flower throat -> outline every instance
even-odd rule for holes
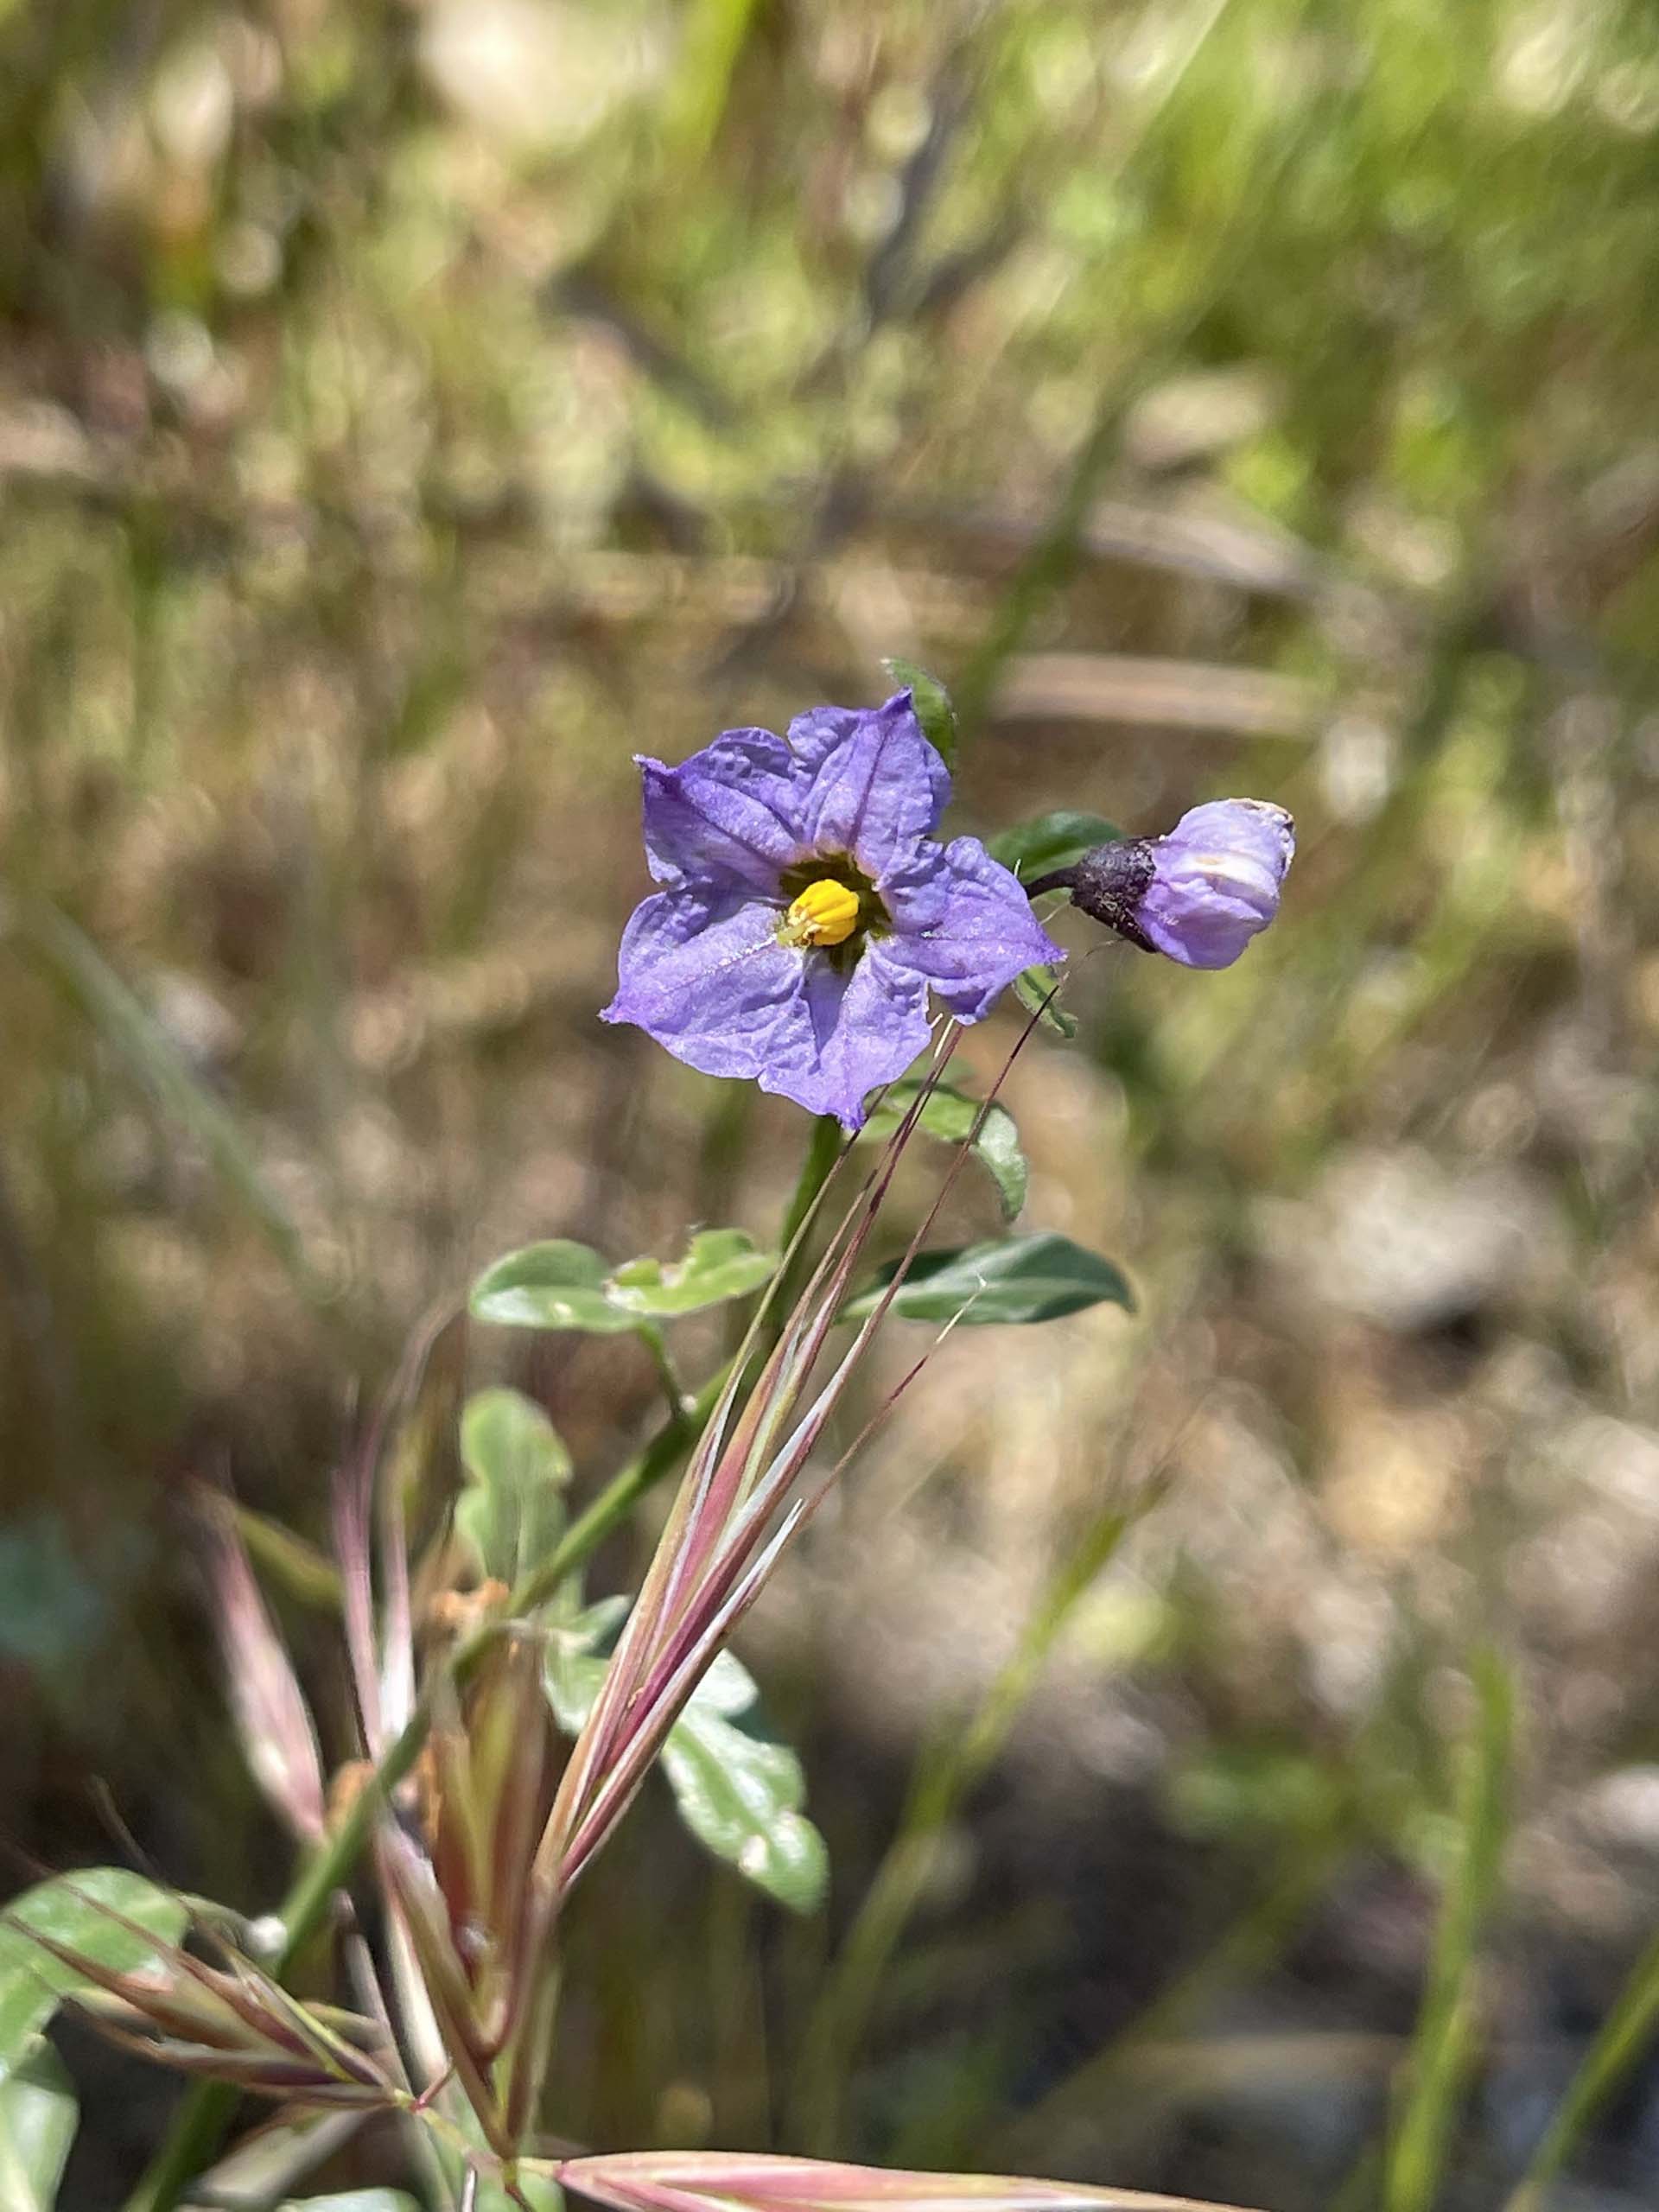
[[[791,902],[775,932],[779,944],[788,948],[823,950],[837,966],[855,958],[866,934],[886,935],[891,925],[886,909],[870,879],[846,855],[819,855],[785,870],[779,887]]]

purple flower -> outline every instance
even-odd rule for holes
[[[638,1025],[685,1063],[710,1074],[745,1078],[858,1128],[868,1091],[899,1077],[929,1042],[929,989],[959,1021],[976,1022],[1024,969],[1064,957],[1036,922],[1017,880],[970,837],[940,844],[930,837],[950,796],[949,772],[920,729],[906,689],[874,711],[817,707],[792,721],[786,741],[760,728],[728,732],[675,769],[643,757],[645,840],[652,876],[664,887],[635,909],[620,945],[619,991],[602,1018]]]
[[[1060,870],[1028,887],[1030,893],[1064,886],[1083,910],[1147,950],[1158,950],[1186,966],[1217,969],[1231,964],[1278,912],[1282,882],[1294,853],[1294,823],[1287,811],[1265,801],[1233,799],[1208,803],[1187,812],[1171,833],[1159,838],[1120,841],[1096,848],[1071,869]]]

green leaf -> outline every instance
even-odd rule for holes
[[[699,1705],[695,1696],[664,1745],[661,1761],[685,1825],[709,1851],[798,1914],[812,1910],[821,1903],[828,1881],[828,1859],[822,1835],[798,1810],[805,1797],[803,1770],[795,1751]]]
[[[69,2077],[54,2050],[41,2037],[31,2037],[24,2045],[16,2065],[0,2082],[0,2202],[9,2212],[52,2212],[78,2122],[77,2103]]]
[[[1103,843],[1121,841],[1123,832],[1101,817],[1072,810],[1058,810],[1039,816],[1014,826],[988,841],[987,849],[993,856],[1024,880],[1075,864],[1085,853]]]
[[[756,1684],[734,1654],[719,1653],[668,1737],[661,1763],[684,1825],[710,1852],[789,1909],[801,1913],[817,1909],[827,1886],[828,1859],[822,1836],[800,1811],[806,1790],[798,1754],[767,1734],[760,1719]],[[569,1626],[551,1629],[544,1662],[544,1681],[559,1728],[573,1736],[582,1726],[597,1696],[627,1603],[617,1597],[590,1608]]]
[[[607,1333],[627,1332],[749,1294],[766,1281],[776,1268],[776,1255],[759,1249],[747,1233],[736,1229],[703,1230],[692,1235],[683,1258],[671,1264],[645,1255],[609,1271],[599,1253],[563,1239],[524,1247],[498,1262],[480,1278],[471,1294],[471,1312],[479,1319],[505,1325]]]
[[[987,1107],[973,1145],[974,1154],[995,1183],[1005,1218],[1012,1223],[1024,1205],[1028,1185],[1028,1171],[1013,1115],[998,1102]],[[982,1103],[950,1085],[938,1084],[929,1095],[918,1117],[918,1126],[927,1134],[946,1142],[960,1143],[968,1138],[982,1109]],[[902,1081],[888,1087],[880,1109],[868,1122],[863,1135],[886,1139],[924,1086],[917,1081]]]
[[[1076,1036],[1078,1026],[1075,1018],[1063,1009],[1058,999],[1053,996],[1061,979],[1058,969],[1052,965],[1039,965],[1025,971],[1014,982],[1016,998],[1031,1012],[1038,1014],[1042,1023],[1068,1039]]]
[[[955,710],[948,691],[939,680],[914,664],[902,658],[886,658],[882,664],[895,683],[911,690],[913,709],[925,735],[949,768],[954,771],[959,756],[959,731]]]
[[[98,1908],[103,1905],[168,1943],[181,1935],[188,1916],[183,1904],[137,1874],[118,1868],[97,1868],[43,1881],[10,1903],[0,1923],[0,2082],[4,2082],[56,2011],[62,1998],[85,1985],[74,1971],[29,1940],[29,1929],[117,1971],[132,1971],[154,1956],[142,1936]]]
[[[476,1319],[504,1325],[603,1333],[624,1332],[638,1326],[638,1316],[614,1306],[606,1294],[607,1271],[602,1257],[586,1245],[561,1238],[535,1243],[509,1254],[489,1268],[474,1286],[469,1308]]]
[[[543,1664],[544,1687],[558,1727],[573,1738],[585,1723],[596,1698],[608,1662],[608,1653],[628,1608],[626,1597],[615,1597],[594,1605],[567,1624],[554,1626],[549,1635]]]
[[[904,1319],[982,1325],[1046,1321],[1109,1301],[1133,1312],[1135,1297],[1126,1278],[1114,1264],[1058,1234],[1049,1232],[919,1255],[890,1309]],[[873,1311],[895,1268],[891,1267],[842,1309],[842,1320],[860,1320]]]
[[[512,1584],[550,1549],[563,1530],[564,1515],[560,1494],[573,1473],[570,1458],[558,1433],[541,1408],[516,1389],[500,1386],[477,1392],[467,1401],[461,1419],[461,1451],[468,1485],[455,1505],[455,1526],[481,1574]]]
[[[751,1294],[769,1280],[777,1265],[776,1255],[759,1249],[747,1233],[737,1229],[703,1230],[692,1235],[683,1259],[671,1265],[645,1255],[616,1268],[607,1282],[607,1297],[620,1310],[647,1319],[673,1318]]]

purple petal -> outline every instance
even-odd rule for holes
[[[1282,882],[1294,852],[1294,825],[1285,810],[1260,800],[1226,800],[1206,804],[1188,812],[1167,836],[1150,842],[1154,875],[1135,907],[1135,918],[1154,947],[1183,964],[1211,970],[1230,965],[1278,912]]]
[[[903,862],[935,826],[950,797],[950,779],[942,759],[923,734],[906,689],[873,711],[817,707],[790,724],[789,746],[810,781],[800,821],[808,842],[818,852],[849,852],[879,887],[890,868]]]
[[[726,733],[676,768],[639,755],[644,778],[644,830],[652,878],[665,883],[701,882],[748,888],[776,896],[780,871],[802,857],[807,848],[800,834],[800,817],[810,779],[783,741],[763,729],[742,729]]]
[[[636,909],[622,939],[618,992],[601,1018],[639,1026],[683,1062],[709,1074],[757,1080],[762,1090],[791,1098],[810,1112],[833,1114],[851,1129],[861,1126],[868,1091],[901,1075],[930,1039],[925,977],[888,963],[883,945],[869,944],[852,968],[840,970],[822,952],[784,948],[775,939],[779,907],[747,895],[684,885],[655,894]]]
[[[941,1001],[957,1019],[969,1022],[983,1019],[1001,991],[1028,967],[1063,960],[1065,954],[1039,925],[1016,879],[974,838],[962,837],[942,848],[931,845],[883,888],[894,930],[880,949],[893,963],[926,978]]]
[[[779,945],[775,936],[780,908],[743,893],[685,885],[650,897],[635,910],[625,932],[619,956],[619,989],[601,1018],[639,1026],[685,1063],[712,1075],[762,1079],[773,1061],[778,1031],[787,1022],[791,1029],[803,957]]]
[[[927,1046],[931,1036],[925,978],[890,963],[886,944],[871,944],[849,970],[838,970],[820,955],[795,956],[802,962],[800,986],[788,1013],[773,1031],[766,1065],[759,1076],[760,1089],[788,1097],[813,1113],[835,1115],[849,1131],[861,1127],[866,1118],[865,1099],[871,1090],[899,1077]]]

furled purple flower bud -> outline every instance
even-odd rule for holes
[[[1294,823],[1286,810],[1262,800],[1236,799],[1208,803],[1187,812],[1172,832],[1159,838],[1120,841],[1096,848],[1050,881],[1066,883],[1075,905],[1145,950],[1156,950],[1191,968],[1217,969],[1230,965],[1277,912],[1282,883],[1294,851]]]

